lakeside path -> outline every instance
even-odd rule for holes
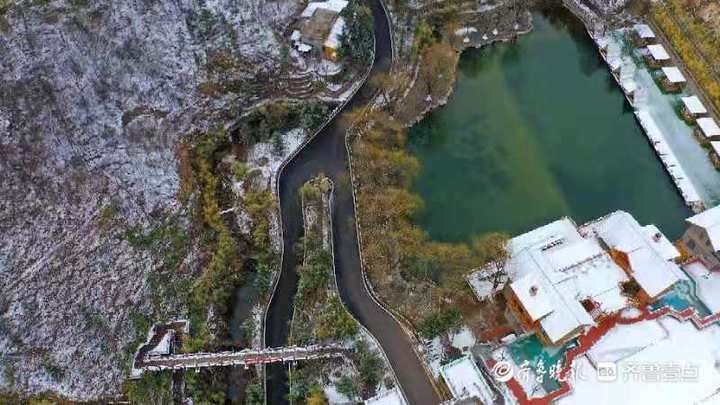
[[[350,311],[377,339],[385,353],[410,404],[414,405],[437,404],[441,401],[420,360],[413,349],[411,341],[397,322],[373,300],[365,287],[361,268],[355,224],[355,214],[351,190],[349,186],[348,157],[345,145],[346,126],[343,121],[345,113],[366,105],[373,98],[376,89],[367,81],[336,117],[283,168],[279,176],[279,193],[283,240],[283,256],[281,273],[268,309],[265,327],[265,347],[282,347],[287,343],[289,321],[293,310],[293,299],[297,290],[298,275],[295,270],[300,261],[294,250],[302,232],[303,226],[298,190],[305,182],[321,173],[329,177],[337,184],[332,215],[334,227],[333,235],[336,275],[341,299]],[[380,0],[371,0],[367,2],[373,13],[376,44],[375,57],[371,73],[389,72],[392,61],[392,48],[388,20]],[[267,367],[266,387],[267,403],[274,405],[287,403],[287,367],[282,364],[274,364]]]

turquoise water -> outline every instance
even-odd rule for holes
[[[670,291],[669,291],[661,296],[656,303],[651,306],[652,309],[657,309],[666,305],[679,312],[691,307],[695,308],[699,316],[704,317],[708,316],[712,313],[702,301],[697,296],[694,281],[691,279],[679,281]]]
[[[539,13],[534,16],[535,31],[512,44],[503,44],[465,52],[460,61],[455,92],[445,107],[437,110],[410,130],[410,149],[422,162],[422,170],[414,186],[425,202],[425,207],[415,220],[437,241],[462,241],[487,231],[505,231],[515,235],[567,214],[579,224],[617,209],[629,211],[642,223],[655,223],[671,238],[680,237],[688,211],[647,141],[632,112],[589,37],[572,17],[560,12],[551,20]]]
[[[556,373],[551,372],[551,366],[558,372],[562,369],[565,354],[569,348],[576,345],[575,341],[571,341],[560,347],[544,347],[537,335],[533,334],[517,340],[508,346],[513,360],[520,368],[527,361],[527,367],[541,377],[541,381],[537,381],[543,386],[546,392],[551,392],[560,388],[559,384]]]

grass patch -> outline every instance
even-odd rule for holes
[[[669,0],[664,3],[659,3],[653,7],[651,14],[652,21],[661,29],[672,45],[674,50],[680,55],[685,65],[716,108],[720,110],[720,80],[716,68],[720,62],[720,50],[717,46],[717,38],[709,33],[708,29],[702,24],[698,23],[687,11],[688,4],[683,0]]]

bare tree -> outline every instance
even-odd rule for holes
[[[410,84],[410,79],[406,72],[390,73],[381,72],[381,73],[375,74],[371,80],[372,84],[380,90],[384,105],[391,112],[393,112],[395,107],[394,103],[399,100],[399,99]]]
[[[487,264],[486,268],[489,269],[488,280],[492,280],[494,292],[506,279],[508,275],[505,266],[509,256],[507,245],[509,238],[508,234],[492,232],[494,233],[488,233],[474,239],[472,243],[473,248],[481,261]]]

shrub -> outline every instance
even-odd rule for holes
[[[440,309],[433,312],[423,320],[422,320],[418,326],[418,331],[424,338],[431,339],[450,330],[460,326],[461,318],[460,311],[456,308],[451,308],[447,309]]]
[[[716,107],[720,109],[720,84],[713,68],[706,61],[702,54],[705,53],[714,64],[720,63],[720,51],[716,50],[715,40],[710,38],[703,28],[699,26],[689,28],[690,34],[686,30],[675,21],[690,20],[680,4],[674,0],[669,6],[659,5],[654,8],[652,14],[652,19],[661,29],[669,39],[674,49],[680,56],[699,84],[706,92],[711,101]],[[695,49],[691,37],[695,37],[698,48],[706,51],[699,54]],[[713,50],[707,50],[708,46]],[[671,13],[675,15],[674,19]]]
[[[344,375],[336,382],[335,387],[337,391],[352,400],[357,397],[358,393],[358,387],[356,381],[347,375]]]
[[[327,339],[342,340],[356,335],[358,331],[357,325],[352,317],[348,313],[342,305],[339,299],[333,295],[328,301],[319,314],[318,325],[316,331],[316,337],[320,340]]]
[[[357,367],[360,377],[360,381],[366,393],[372,393],[379,382],[384,370],[383,369],[383,361],[377,354],[370,350],[364,342],[360,341],[356,346],[357,352]]]
[[[372,55],[374,46],[373,17],[369,8],[359,2],[353,1],[340,13],[346,22],[346,27],[340,39],[340,47],[338,51],[340,58],[345,58],[347,57],[356,62],[366,61],[370,59]]]

